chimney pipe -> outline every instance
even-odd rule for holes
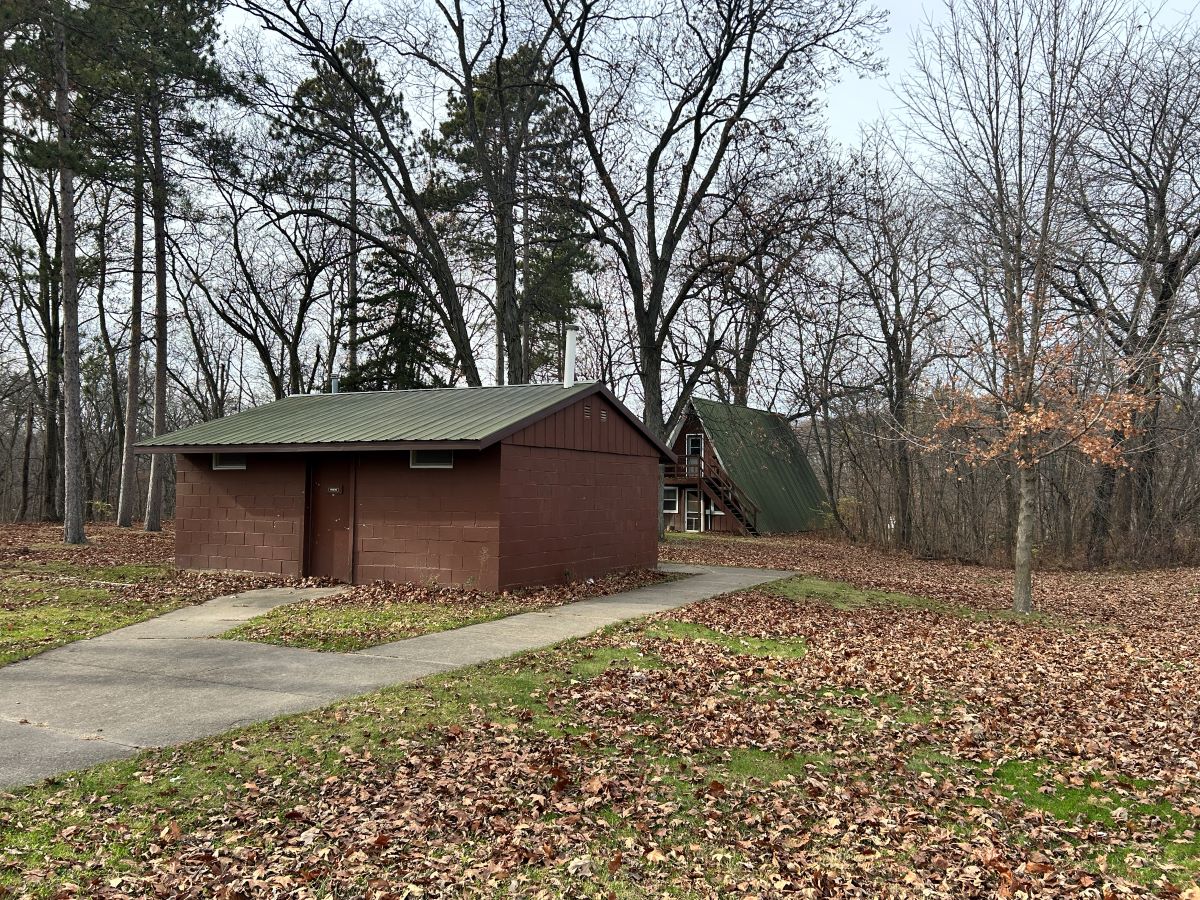
[[[563,388],[570,388],[575,385],[576,346],[578,326],[572,323],[565,325],[565,350],[563,372]]]
[[[335,394],[339,393],[339,387],[340,377],[335,374],[331,376],[331,393]]]

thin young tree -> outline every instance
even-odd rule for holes
[[[138,492],[136,461],[134,448],[137,438],[140,402],[144,279],[144,221],[145,207],[144,140],[144,116],[139,104],[135,110],[131,135],[134,155],[132,170],[132,269],[130,283],[130,319],[126,375],[126,387],[117,522],[118,526],[127,528],[132,527]]]
[[[964,452],[975,461],[1010,460],[1016,470],[1017,506],[1014,554],[1013,611],[1026,614],[1033,610],[1032,581],[1040,466],[1045,457],[1072,447],[1102,459],[1113,450],[1103,437],[1112,423],[1126,421],[1132,410],[1113,385],[1098,384],[1077,391],[1090,343],[1061,313],[1062,300],[1053,289],[1053,276],[1067,240],[1068,166],[1082,133],[1087,68],[1112,30],[1114,18],[1111,0],[967,0],[948,4],[945,22],[928,26],[915,43],[915,72],[904,93],[916,140],[941,162],[939,189],[948,201],[944,211],[962,239],[957,246],[958,282],[970,304],[962,319],[964,362],[944,397],[948,404],[944,432],[966,433]]]
[[[68,60],[66,19],[69,8],[64,4],[54,3],[48,11],[52,33],[55,86],[54,112],[57,134],[62,306],[64,397],[64,541],[71,544],[86,543],[84,527],[84,479],[83,466],[78,281],[76,256],[75,185],[71,79]]]
[[[229,91],[213,58],[216,39],[218,0],[190,0],[186,3],[145,0],[136,18],[144,27],[145,40],[139,61],[146,79],[145,124],[147,128],[155,292],[154,329],[155,350],[153,404],[153,433],[158,436],[167,430],[168,383],[170,378],[168,362],[168,243],[167,223],[170,188],[167,155],[172,137],[179,144],[193,132],[203,131],[186,110],[195,98],[222,96]],[[154,454],[151,461],[144,525],[145,531],[158,531],[162,528],[165,482],[171,458],[164,454]],[[167,130],[174,125],[174,135]]]

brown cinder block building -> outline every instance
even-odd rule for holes
[[[328,577],[355,584],[383,580],[461,584],[494,591],[656,565],[660,465],[673,456],[600,382],[294,396],[142,442],[139,452],[177,454],[176,563],[183,568],[233,569]]]

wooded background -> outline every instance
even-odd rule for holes
[[[886,17],[859,0],[541,0],[389,3],[279,0],[7,0],[0,8],[0,409],[0,514],[13,520],[64,519],[68,541],[82,539],[89,518],[158,526],[171,511],[170,459],[132,456],[136,439],[302,391],[390,389],[559,379],[565,323],[582,324],[580,376],[605,379],[661,436],[673,429],[692,393],[781,411],[802,431],[829,496],[828,527],[925,555],[1017,563],[1017,602],[1032,562],[1147,564],[1200,560],[1197,390],[1200,239],[1200,45],[1194,27],[1167,26],[1108,0],[964,0],[915,35],[901,112],[846,148],[825,136],[822,101],[831,80],[876,70],[872,49]]]

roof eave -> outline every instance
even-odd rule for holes
[[[215,444],[207,443],[135,444],[134,451],[139,454],[236,453],[309,453],[399,451],[414,449],[450,449],[481,450],[499,442],[587,397],[600,394],[626,419],[659,454],[663,461],[671,463],[677,459],[670,447],[656,436],[601,382],[596,381],[577,391],[563,387],[564,396],[553,404],[543,407],[496,431],[474,440],[426,441],[419,440],[286,443]]]
[[[495,442],[475,441],[359,441],[355,442],[281,443],[245,444],[204,444],[134,445],[134,453],[150,455],[158,454],[249,453],[298,453],[399,451],[417,449],[445,449],[480,450]]]

